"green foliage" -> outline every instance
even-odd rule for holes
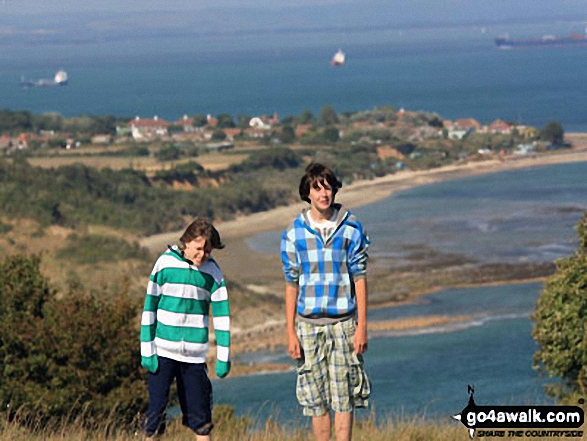
[[[321,108],[320,115],[320,120],[321,124],[326,125],[326,126],[338,123],[339,121],[338,117],[335,110],[332,106],[324,106]]]
[[[288,168],[293,168],[297,167],[302,163],[301,159],[297,153],[287,148],[282,147],[280,148],[273,148],[252,154],[244,161],[241,164],[232,166],[231,169],[234,172],[256,170],[267,168],[271,168],[279,170],[284,170]]]
[[[218,122],[217,126],[220,128],[232,128],[236,127],[236,125],[232,116],[228,114],[224,113],[221,114],[217,116]]]
[[[171,184],[174,182],[186,182],[196,186],[197,182],[197,175],[204,172],[204,168],[199,164],[193,161],[186,162],[188,163],[179,164],[174,168],[167,170],[161,170],[157,171],[153,179],[155,181],[162,181]]]
[[[33,125],[32,120],[33,118],[30,112],[23,111],[19,112],[14,112],[7,109],[0,110],[0,132],[14,133],[18,131],[28,131],[32,129]]]
[[[241,129],[245,129],[251,127],[249,126],[250,120],[253,118],[249,115],[247,114],[238,114],[237,117],[238,125]]]
[[[10,232],[13,228],[14,227],[10,224],[5,223],[1,221],[0,222],[0,234],[6,234]]]
[[[91,296],[73,286],[65,296],[57,296],[39,270],[40,258],[19,255],[6,258],[0,265],[0,286],[4,287],[0,301],[0,364],[2,371],[0,386],[0,405],[7,410],[9,420],[17,416],[26,423],[28,414],[37,421],[45,421],[55,417],[72,420],[82,413],[87,424],[109,417],[121,422],[130,422],[145,405],[145,387],[139,367],[138,327],[135,319],[140,309],[123,291],[110,300],[106,295]]]
[[[308,124],[314,122],[314,116],[312,112],[308,109],[304,109],[301,113],[299,119],[299,123],[302,124]]]
[[[161,161],[171,161],[179,159],[181,155],[180,149],[175,146],[171,145],[166,145],[161,147],[161,149],[154,155]]]
[[[586,214],[576,227],[579,238],[579,247],[572,256],[557,261],[555,274],[547,280],[539,298],[533,318],[535,322],[533,336],[540,347],[534,355],[535,365],[551,377],[557,377],[563,380],[563,384],[552,385],[548,390],[551,395],[561,397],[578,392],[584,396],[587,391],[587,216]]]
[[[268,209],[284,203],[286,196],[283,191],[264,184],[263,177],[269,171],[262,168],[277,169],[294,166],[302,161],[292,152],[279,153],[281,149],[253,156],[245,166],[224,177],[228,181],[219,188],[199,188],[194,191],[179,192],[164,186],[154,185],[143,172],[129,169],[118,171],[107,169],[99,170],[79,164],[52,169],[44,169],[30,166],[22,157],[10,162],[0,160],[0,204],[6,217],[26,217],[34,219],[42,225],[56,224],[72,227],[87,225],[102,225],[130,230],[135,233],[152,234],[185,227],[186,221],[196,216],[229,218],[239,211],[252,212]],[[237,194],[240,201],[233,201]],[[181,169],[180,174],[188,173]],[[254,170],[253,176],[247,175]],[[248,193],[241,190],[247,188]],[[255,182],[254,186],[248,184]]]
[[[284,125],[280,134],[279,135],[279,139],[282,143],[287,144],[294,142],[296,138],[295,132],[294,128],[290,125]]]
[[[540,139],[546,141],[550,142],[554,144],[562,144],[564,137],[564,131],[563,127],[560,122],[556,121],[550,121],[540,132]]]
[[[193,122],[193,126],[196,127],[203,127],[208,124],[207,123],[207,116],[203,114],[197,114],[192,116]]]
[[[339,134],[339,130],[335,127],[329,127],[325,128],[322,135],[325,142],[332,143],[336,143],[340,138]]]
[[[216,129],[212,134],[211,139],[217,141],[222,141],[226,139],[227,137],[226,133],[222,130],[220,129]]]
[[[136,242],[130,243],[123,239],[112,236],[99,235],[93,234],[85,235],[71,234],[67,240],[67,248],[60,249],[57,254],[57,258],[73,261],[83,264],[94,264],[100,262],[112,262],[125,261],[129,259],[135,259],[145,261],[150,261],[151,257],[148,249],[140,247]]]

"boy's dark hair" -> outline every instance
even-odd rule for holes
[[[306,167],[305,173],[300,182],[299,188],[299,192],[301,199],[309,203],[311,202],[309,198],[310,188],[312,187],[317,189],[319,184],[326,187],[326,183],[332,190],[334,198],[337,192],[342,186],[342,184],[331,169],[319,163],[312,163]]]
[[[209,220],[201,218],[196,218],[187,228],[179,240],[180,248],[184,249],[186,244],[198,237],[203,237],[206,239],[206,243],[213,249],[221,249],[225,247],[221,240],[219,233]]]

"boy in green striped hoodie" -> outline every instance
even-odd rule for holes
[[[198,441],[209,441],[212,428],[212,387],[207,374],[206,357],[208,342],[209,311],[211,305],[217,346],[216,375],[222,379],[230,372],[230,318],[228,297],[224,279],[218,265],[210,256],[212,249],[223,249],[219,234],[212,224],[206,220],[198,218],[190,224],[180,239],[179,246],[171,246],[157,260],[150,277],[141,324],[141,350],[142,366],[149,371],[149,406],[144,427],[148,441],[164,433],[166,411],[171,384],[176,378],[183,424],[194,431]]]

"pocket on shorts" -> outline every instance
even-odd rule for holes
[[[301,406],[314,407],[320,404],[319,390],[315,382],[314,376],[311,365],[301,358],[296,369],[297,373],[296,396]]]

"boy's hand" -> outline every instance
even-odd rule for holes
[[[231,368],[231,362],[217,361],[216,366],[216,373],[217,377],[222,378],[226,377],[229,373]]]
[[[294,359],[299,359],[301,356],[301,352],[299,339],[296,333],[294,332],[292,333],[288,333],[288,352],[291,358]]]
[[[353,342],[354,346],[354,350],[357,355],[361,355],[367,350],[368,342],[367,331],[366,326],[360,326],[356,329]]]

